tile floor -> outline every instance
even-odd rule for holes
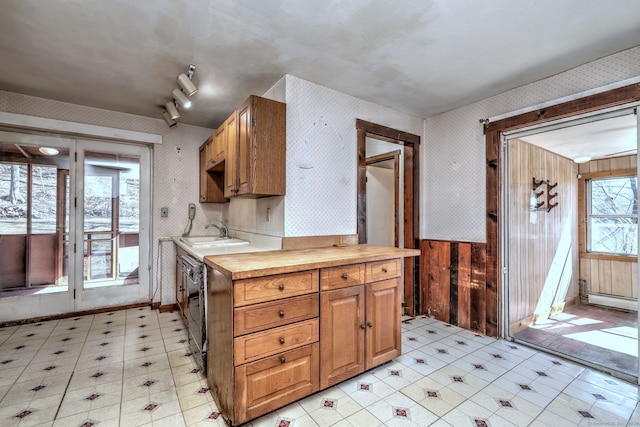
[[[638,344],[638,317],[637,312],[628,312],[587,304],[582,304],[566,307],[563,312],[555,314],[548,319],[543,320],[513,335],[516,339],[545,348],[550,348],[559,353],[568,355],[594,365],[600,366],[604,369],[618,371],[621,377],[626,378],[636,377],[638,372],[638,360],[637,356]]]
[[[422,317],[403,321],[403,355],[391,362],[248,423],[252,427],[296,427],[319,426],[361,427],[392,426],[536,426],[543,427],[640,425],[639,390],[636,386],[552,356],[501,340],[485,337],[427,318]],[[0,329],[0,426],[224,426],[207,387],[205,378],[187,351],[186,332],[177,313],[161,313],[144,308],[10,327]]]

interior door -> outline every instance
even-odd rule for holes
[[[148,301],[150,296],[148,258],[150,234],[149,224],[150,202],[150,149],[144,146],[85,140],[79,140],[77,144],[77,165],[78,175],[76,196],[73,202],[77,207],[74,248],[76,259],[75,310],[80,311],[109,306],[133,304]]]

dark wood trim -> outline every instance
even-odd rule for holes
[[[419,205],[419,152],[420,136],[401,131],[362,120],[356,118],[358,163],[357,182],[357,231],[360,244],[366,242],[366,140],[367,136],[398,144],[404,146],[404,213],[404,248],[419,248]],[[421,312],[420,282],[419,265],[413,257],[405,258],[404,290],[405,314],[412,316]]]
[[[640,82],[623,87],[546,107],[504,119],[485,125],[486,151],[486,232],[487,236],[486,257],[486,307],[487,335],[494,336],[502,336],[502,326],[500,320],[503,314],[501,297],[502,278],[500,272],[501,222],[503,214],[500,202],[502,196],[501,175],[502,160],[500,155],[501,151],[500,143],[504,132],[574,116],[640,101]]]
[[[573,100],[532,111],[515,116],[488,123],[485,127],[485,132],[488,133],[496,131],[503,132],[561,119],[630,103],[640,100],[640,83],[636,83],[627,86]]]
[[[114,307],[108,307],[76,312],[66,313],[55,315],[11,321],[3,322],[0,323],[0,328],[10,326],[42,322],[50,320],[55,320],[68,318],[88,315],[132,309],[145,307],[149,307],[149,303],[139,303]]]
[[[360,119],[356,119],[356,129],[364,129],[367,133],[381,137],[388,138],[389,142],[400,143],[397,141],[402,141],[404,146],[408,144],[419,145],[420,143],[420,136],[401,131],[395,129],[380,125]]]

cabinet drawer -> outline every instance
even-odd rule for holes
[[[239,365],[266,357],[318,341],[319,335],[319,323],[318,319],[314,319],[305,321],[243,336],[234,339],[234,364]]]
[[[302,295],[318,291],[318,270],[309,270],[307,271],[239,280],[234,282],[234,307],[243,306],[256,303],[270,301],[293,296]]]
[[[394,259],[377,262],[366,263],[366,282],[368,283],[399,277],[401,274],[401,266],[400,259]]]
[[[234,335],[235,337],[296,322],[318,317],[319,315],[319,294],[315,293],[296,297],[283,299],[270,302],[251,305],[234,309]]]
[[[233,424],[239,424],[254,418],[318,391],[319,365],[319,356],[318,343],[309,345],[235,368],[236,387],[235,392],[235,402],[242,402],[236,406],[236,417]]]
[[[343,266],[320,269],[320,287],[323,291],[359,285],[365,283],[365,264],[355,264]]]

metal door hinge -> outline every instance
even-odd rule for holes
[[[252,126],[256,127],[254,126],[256,126],[256,119],[254,118],[252,118]]]

